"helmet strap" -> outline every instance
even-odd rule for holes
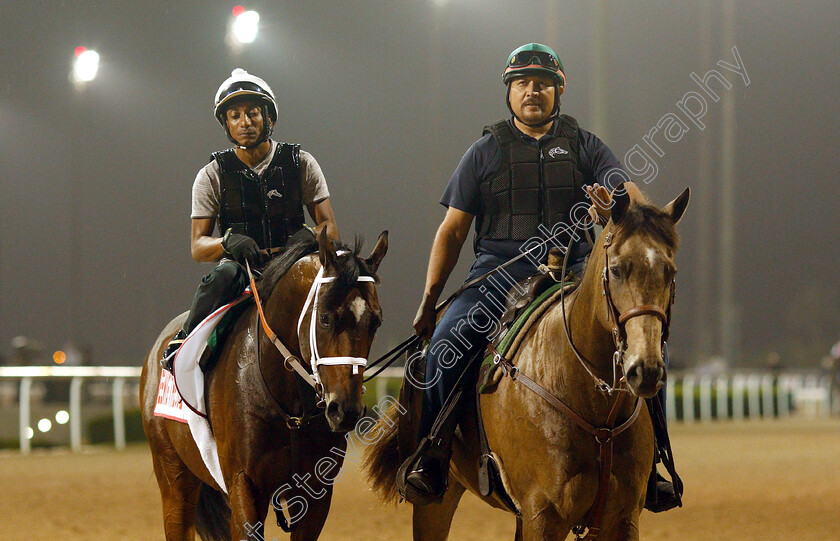
[[[257,147],[267,140],[271,135],[274,127],[273,123],[268,115],[268,105],[262,105],[262,114],[264,122],[263,128],[261,134],[255,142],[249,145],[245,146],[242,145],[232,137],[227,126],[227,120],[224,121],[224,128],[227,138],[233,143],[235,148],[246,150],[249,150]],[[226,118],[226,112],[224,117],[222,118]]]

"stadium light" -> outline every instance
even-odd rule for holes
[[[73,66],[72,79],[75,83],[84,83],[92,81],[96,76],[98,69],[99,59],[99,55],[96,51],[87,49],[80,46],[75,51],[76,59]]]
[[[69,420],[70,416],[68,412],[64,410],[59,410],[55,415],[55,419],[58,424],[62,425],[66,424]]]
[[[47,432],[52,428],[52,424],[50,420],[46,418],[43,418],[39,420],[38,425],[37,425],[39,430],[43,433]]]
[[[32,439],[34,436],[34,430],[31,428],[33,427],[27,427],[25,431],[26,438],[28,439]]]
[[[260,16],[258,12],[251,10],[246,10],[241,6],[236,6],[233,10],[234,20],[231,29],[232,36],[237,43],[244,44],[248,44],[253,42],[256,38],[258,32]]]

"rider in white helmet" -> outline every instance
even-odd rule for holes
[[[173,338],[164,355],[161,366],[171,371],[174,354],[188,334],[207,316],[242,293],[248,283],[244,267],[246,261],[257,270],[288,244],[326,228],[328,237],[338,239],[338,233],[325,179],[320,167],[312,155],[300,149],[299,145],[274,141],[270,138],[278,117],[278,109],[274,92],[264,80],[238,68],[219,86],[214,99],[214,115],[235,147],[212,154],[210,162],[198,172],[192,188],[191,237],[191,255],[198,262],[219,262],[218,266],[202,279],[183,328]],[[305,224],[304,206],[315,224],[314,231]],[[213,234],[218,223],[218,236]]]

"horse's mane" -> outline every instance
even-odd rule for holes
[[[634,234],[640,233],[650,236],[664,244],[672,250],[677,250],[679,243],[679,236],[677,232],[671,215],[652,205],[645,203],[631,204],[615,228],[615,241],[618,245]]]
[[[338,256],[336,264],[336,278],[322,294],[326,306],[336,306],[344,300],[350,291],[358,285],[358,276],[371,276],[378,281],[378,277],[371,270],[365,261],[359,256],[363,243],[361,238],[357,236],[352,247],[339,241],[333,241],[335,251],[346,251],[347,253]],[[316,239],[307,239],[291,245],[279,256],[272,260],[264,270],[261,278],[257,284],[257,289],[261,299],[268,300],[272,292],[279,281],[297,261],[308,255],[318,252],[319,245]]]

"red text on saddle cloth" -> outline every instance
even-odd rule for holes
[[[171,373],[165,370],[161,370],[161,376],[153,415],[163,417],[172,420],[185,423],[187,422],[184,404],[178,391],[175,384],[175,380]]]

